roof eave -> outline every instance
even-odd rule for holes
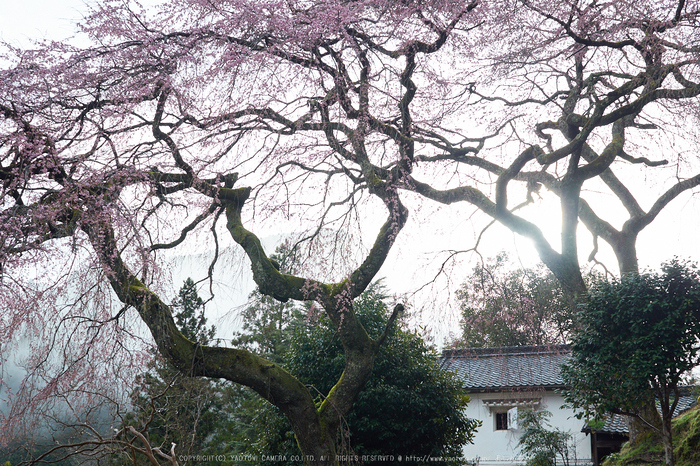
[[[463,387],[464,391],[468,393],[492,393],[515,392],[527,392],[550,391],[562,390],[568,387],[564,385],[556,384],[558,385],[518,386],[490,387]]]

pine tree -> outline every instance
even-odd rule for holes
[[[206,324],[207,320],[204,314],[204,301],[199,297],[195,282],[188,277],[179,291],[178,296],[172,304],[172,308],[177,310],[174,316],[177,324],[183,334],[189,339],[206,346],[214,337],[216,330],[214,326],[207,328]]]

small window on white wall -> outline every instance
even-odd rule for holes
[[[541,398],[531,398],[514,397],[510,398],[490,399],[481,400],[483,404],[489,411],[489,415],[493,417],[494,421],[493,427],[495,431],[502,430],[515,430],[519,429],[518,422],[518,410],[527,409],[534,409],[541,404]]]
[[[495,430],[509,430],[518,428],[517,422],[518,414],[518,407],[513,408],[508,410],[509,411],[497,412],[494,413],[495,419]]]
[[[496,430],[508,430],[508,412],[496,412],[495,414],[494,412],[496,425]]]

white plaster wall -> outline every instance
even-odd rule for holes
[[[565,402],[562,396],[553,392],[543,392],[527,393],[519,392],[515,394],[504,393],[470,394],[470,401],[466,411],[468,417],[481,420],[483,424],[477,431],[474,437],[474,443],[465,446],[463,450],[465,458],[471,461],[479,460],[479,466],[511,466],[524,464],[524,459],[519,454],[518,443],[523,431],[519,429],[503,430],[497,431],[493,410],[484,404],[483,400],[506,399],[541,398],[541,403],[534,408],[538,410],[545,409],[553,414],[548,420],[552,428],[558,428],[563,431],[571,433],[576,446],[575,458],[570,457],[571,465],[592,465],[590,436],[580,432],[585,421],[577,419],[571,409],[560,409]]]

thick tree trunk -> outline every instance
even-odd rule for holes
[[[664,419],[662,426],[662,437],[664,446],[665,462],[666,466],[674,466],[675,462],[674,454],[673,449],[673,443],[672,432],[671,419]]]
[[[627,416],[627,423],[629,431],[630,444],[634,446],[645,440],[650,438],[659,437],[659,432],[662,432],[662,420],[656,408],[656,404],[654,399],[654,395],[651,392],[650,395],[645,403],[637,413],[639,417],[631,416]]]

